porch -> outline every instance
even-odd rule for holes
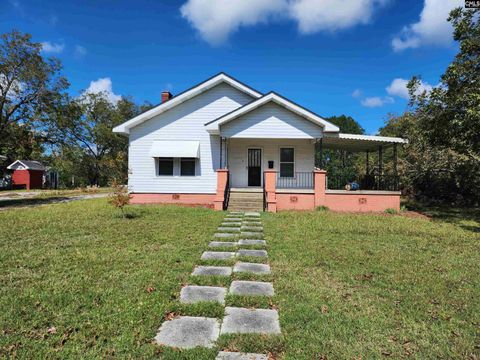
[[[397,168],[397,145],[404,143],[404,139],[361,135],[339,134],[332,136],[325,134],[323,138],[313,139],[254,139],[220,138],[220,158],[221,170],[217,173],[225,178],[224,183],[222,202],[215,208],[228,209],[230,192],[240,192],[263,193],[263,211],[273,211],[293,209],[306,210],[322,206],[338,211],[382,211],[388,208],[400,209],[400,192]],[[324,169],[328,160],[324,155],[329,150],[342,150],[364,154],[365,170],[352,176],[339,172],[330,174]],[[384,165],[384,153],[387,149],[393,155],[387,170]],[[358,190],[347,190],[353,181],[359,186]]]

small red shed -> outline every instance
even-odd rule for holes
[[[41,189],[43,184],[43,176],[46,169],[44,165],[37,161],[23,160],[17,160],[9,165],[6,169],[13,170],[12,177],[12,188],[24,188],[28,190],[33,189]]]

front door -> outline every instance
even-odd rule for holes
[[[261,156],[261,149],[251,148],[253,149],[248,149],[248,186],[261,186],[261,165],[262,161]]]

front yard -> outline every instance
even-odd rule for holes
[[[195,281],[190,274],[225,214],[209,210],[166,206],[131,207],[133,218],[123,219],[101,199],[23,209],[0,211],[0,357],[39,358],[115,358],[213,359],[219,349],[270,352],[277,358],[293,359],[414,357],[425,358],[474,358],[480,356],[479,340],[480,312],[480,240],[479,223],[472,219],[465,223],[381,215],[351,215],[320,212],[265,214],[263,220],[276,296],[270,301],[263,299],[241,305],[259,307],[278,306],[282,333],[281,337],[239,336],[222,337],[216,349],[180,351],[163,349],[151,343],[162,320],[178,314],[221,317],[224,309],[219,305],[178,306],[178,297],[181,285]],[[239,305],[240,300],[229,297],[226,305]],[[228,285],[230,281],[216,279],[216,283]]]

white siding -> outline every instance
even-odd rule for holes
[[[262,148],[262,172],[268,168],[268,160],[274,160],[274,170],[279,171],[280,147],[293,147],[295,150],[295,172],[309,172],[313,171],[315,162],[314,157],[314,143],[310,140],[286,139],[228,139],[228,167],[230,171],[231,187],[248,187],[247,154],[249,148]]]
[[[131,129],[129,140],[129,191],[137,193],[216,193],[216,175],[215,171],[219,166],[219,136],[210,135],[204,128],[204,124],[225,114],[252,100],[250,96],[226,84],[221,84],[145,122],[138,126]],[[153,140],[195,140],[200,141],[200,157],[197,163],[197,176],[193,177],[169,176],[157,176],[155,159],[149,156],[149,151]]]
[[[221,134],[226,137],[243,138],[262,138],[285,139],[312,139],[322,137],[323,132],[321,127],[286,109],[281,106],[270,102],[248,113],[221,126]]]

